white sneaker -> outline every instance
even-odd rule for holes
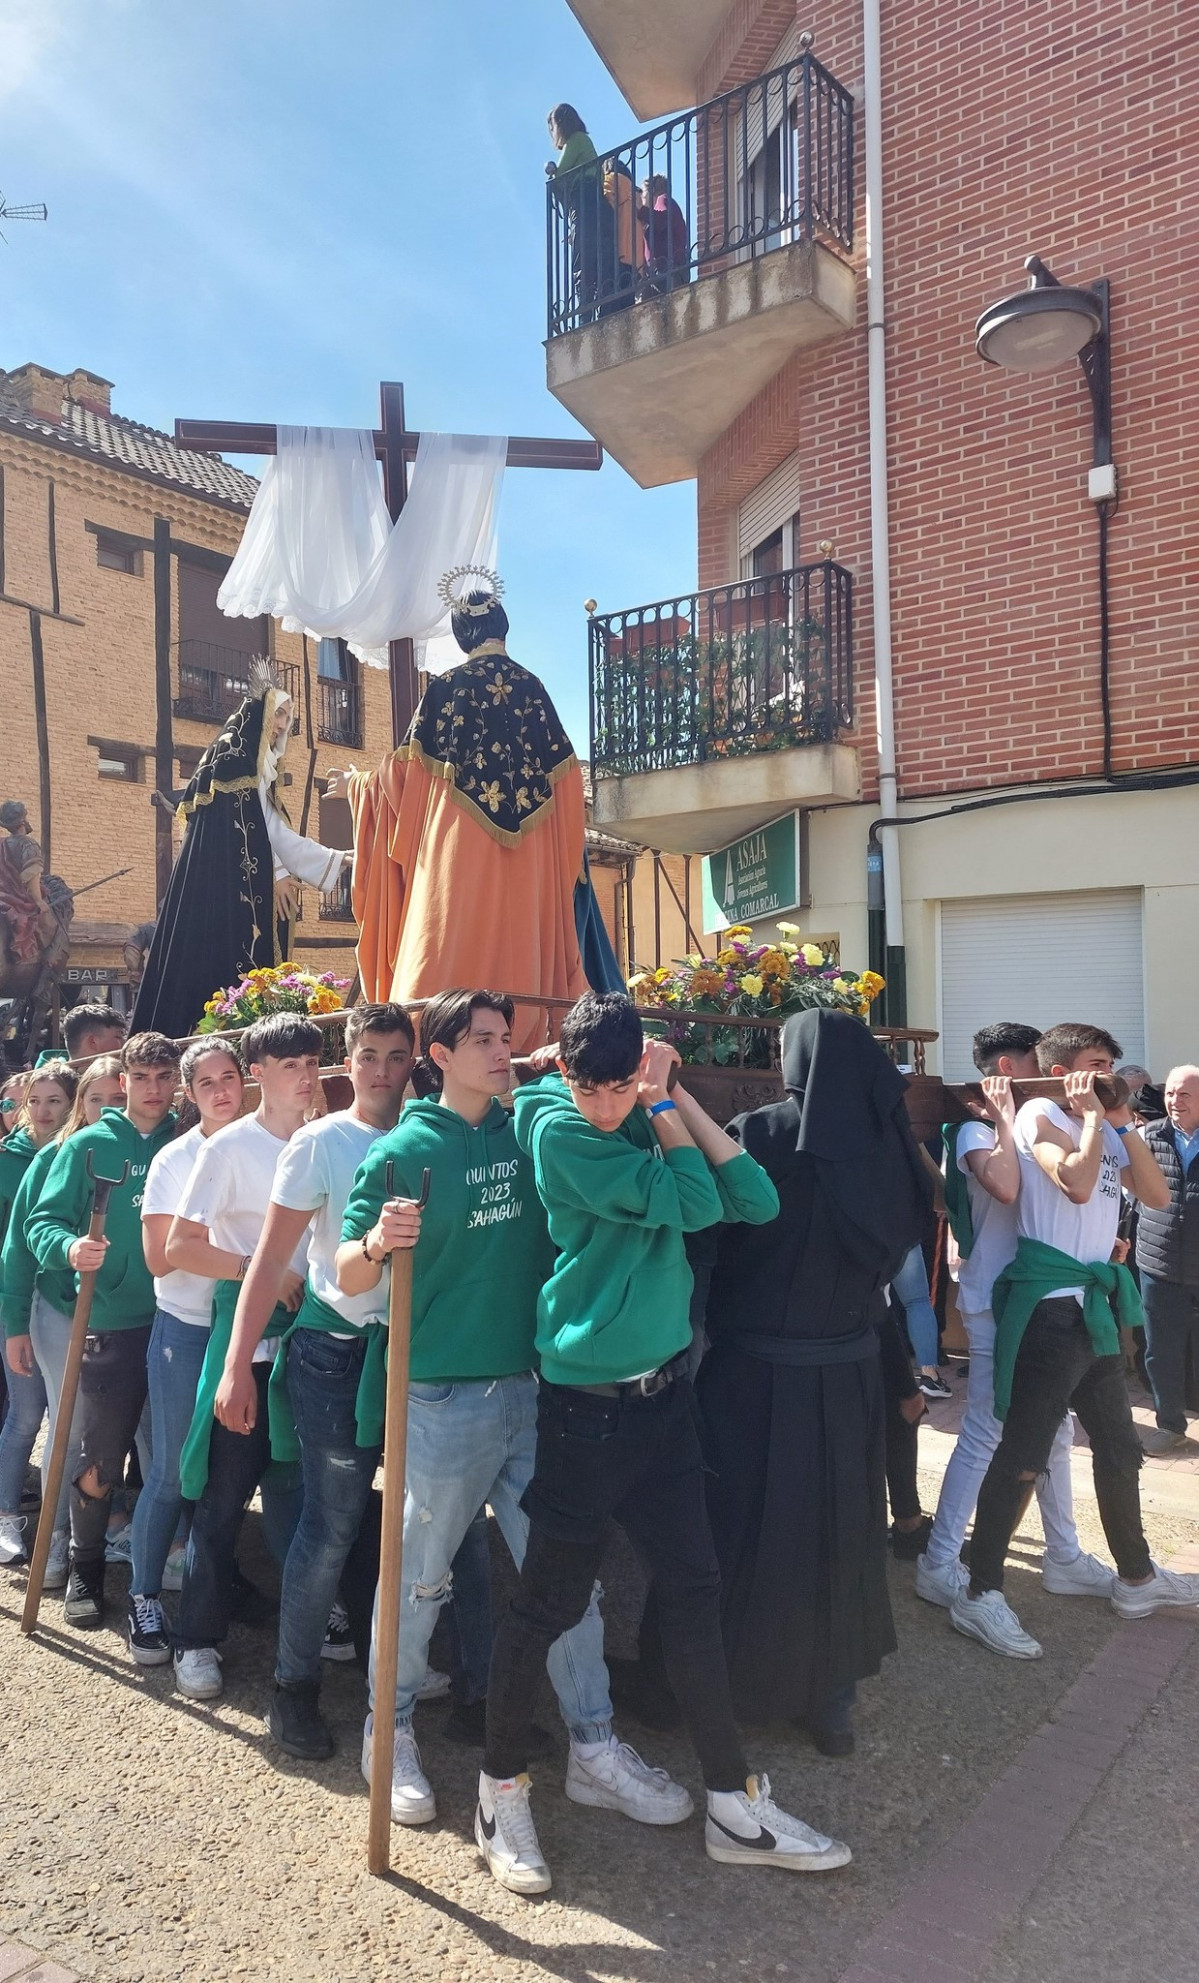
[[[436,1803],[434,1793],[422,1769],[420,1753],[411,1726],[397,1726],[394,1734],[391,1804],[392,1821],[401,1825],[416,1826],[431,1822],[436,1816]],[[373,1735],[373,1714],[368,1714],[365,1724],[361,1757],[361,1771],[368,1785],[371,1779],[371,1751]]]
[[[1073,1561],[1063,1564],[1052,1562],[1047,1555],[1042,1564],[1042,1579],[1045,1590],[1051,1594],[1105,1598],[1111,1596],[1114,1579],[1114,1571],[1091,1553],[1081,1552]]]
[[[802,1821],[780,1810],[771,1799],[769,1777],[748,1777],[745,1792],[708,1792],[704,1843],[708,1857],[721,1863],[773,1867],[800,1872],[826,1872],[851,1863],[851,1848],[812,1829]]]
[[[21,1568],[29,1563],[29,1553],[24,1540],[27,1518],[19,1515],[0,1515],[0,1567]]]
[[[573,1742],[570,1747],[565,1786],[567,1797],[578,1804],[619,1811],[642,1824],[666,1826],[683,1822],[693,1813],[693,1801],[685,1788],[672,1780],[664,1769],[649,1767],[635,1750],[611,1736],[609,1746],[591,1757],[581,1755]]]
[[[552,1878],[539,1844],[530,1806],[530,1779],[524,1772],[512,1779],[494,1779],[481,1772],[475,1819],[475,1842],[493,1877],[506,1889],[519,1894],[535,1894],[549,1890]]]
[[[1199,1576],[1174,1572],[1154,1564],[1152,1583],[1130,1584],[1117,1575],[1113,1579],[1111,1590],[1111,1603],[1118,1615],[1126,1620],[1148,1616],[1158,1609],[1193,1607],[1199,1605]]]
[[[950,1606],[950,1620],[956,1630],[975,1639],[997,1653],[1016,1659],[1036,1659],[1042,1656],[1042,1645],[1023,1630],[1016,1615],[998,1590],[989,1590],[977,1598],[971,1597],[967,1582],[955,1596]]]
[[[969,1572],[958,1557],[947,1563],[933,1565],[925,1552],[916,1559],[915,1592],[921,1599],[946,1609],[951,1608],[954,1596],[969,1583]]]
[[[173,1658],[176,1687],[184,1697],[194,1700],[208,1700],[218,1698],[224,1689],[221,1671],[221,1655],[211,1646],[174,1652]]]
[[[162,1576],[162,1591],[177,1592],[182,1590],[186,1557],[186,1543],[175,1543],[168,1553]]]
[[[106,1563],[131,1565],[132,1551],[132,1524],[128,1521],[121,1530],[109,1533],[106,1540],[105,1557]]]
[[[44,1590],[53,1591],[65,1588],[69,1574],[69,1556],[70,1536],[69,1527],[53,1531],[44,1580]]]
[[[451,1678],[449,1674],[427,1666],[424,1677],[417,1690],[416,1697],[417,1702],[426,1702],[442,1698],[449,1694],[451,1686]]]

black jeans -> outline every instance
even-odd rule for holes
[[[527,1767],[532,1715],[551,1643],[583,1618],[601,1562],[610,1520],[622,1527],[655,1581],[667,1675],[699,1757],[707,1788],[726,1791],[743,1789],[748,1771],[734,1723],[720,1625],[720,1578],[706,1510],[703,1463],[692,1386],[682,1378],[652,1398],[607,1397],[541,1382],[534,1476],[521,1502],[531,1519],[528,1543],[516,1594],[496,1633],[488,1692],[485,1772],[498,1778],[515,1775]]]
[[[1155,1401],[1157,1426],[1185,1434],[1187,1430],[1186,1398],[1188,1344],[1199,1363],[1199,1289],[1153,1277],[1142,1271],[1141,1288],[1145,1308],[1146,1368]]]
[[[1139,1478],[1142,1454],[1127,1395],[1123,1355],[1096,1358],[1078,1302],[1070,1296],[1043,1300],[1034,1308],[1016,1358],[1011,1400],[1001,1439],[980,1490],[970,1552],[971,1586],[976,1592],[1003,1588],[1004,1558],[1035,1483],[1021,1476],[1044,1474],[1056,1431],[1067,1410],[1073,1408],[1091,1443],[1096,1496],[1102,1524],[1120,1576],[1132,1580],[1147,1578],[1153,1568],[1140,1517]]]
[[[80,1454],[77,1460],[70,1499],[71,1547],[75,1562],[103,1563],[112,1489],[124,1480],[126,1456],[134,1440],[148,1391],[147,1354],[152,1324],[142,1327],[87,1334],[80,1374],[79,1405]],[[77,1483],[94,1467],[103,1491],[101,1496],[86,1495]]]
[[[267,1387],[272,1366],[264,1362],[252,1366],[258,1393],[256,1423],[250,1434],[233,1433],[214,1418],[210,1436],[208,1482],[194,1507],[174,1641],[178,1651],[215,1646],[224,1640],[229,1630],[236,1543],[246,1504],[271,1465]]]

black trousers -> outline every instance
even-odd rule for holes
[[[1143,1455],[1127,1395],[1123,1355],[1096,1358],[1079,1303],[1072,1297],[1055,1297],[1036,1304],[1016,1358],[1010,1404],[1001,1439],[980,1490],[970,1552],[972,1590],[1002,1589],[1005,1556],[1035,1484],[1021,1476],[1045,1473],[1056,1431],[1068,1409],[1074,1409],[1091,1443],[1096,1497],[1105,1535],[1122,1579],[1144,1579],[1152,1565],[1141,1519],[1138,1477]]]
[[[134,1440],[148,1392],[147,1353],[152,1325],[87,1334],[79,1381],[80,1456],[76,1465],[70,1500],[72,1558],[79,1563],[96,1563],[104,1560],[111,1491],[124,1480],[126,1457]],[[78,1482],[94,1467],[103,1495],[91,1497],[83,1492]]]
[[[522,1503],[530,1518],[530,1535],[516,1593],[496,1632],[488,1691],[485,1772],[509,1778],[527,1767],[532,1715],[551,1643],[583,1618],[600,1565],[610,1520],[622,1527],[655,1581],[666,1673],[699,1757],[707,1788],[725,1791],[743,1789],[748,1770],[734,1723],[721,1631],[719,1573],[706,1510],[703,1461],[692,1386],[683,1378],[651,1398],[607,1397],[541,1382],[535,1471]]]

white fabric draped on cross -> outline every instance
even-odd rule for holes
[[[277,453],[268,463],[236,555],[218,593],[218,604],[229,617],[274,615],[286,630],[345,639],[353,653],[373,665],[386,666],[388,641],[405,638],[437,647],[450,622],[437,588],[442,575],[454,565],[495,563],[497,510],[507,448],[506,437],[421,434],[407,501],[394,526],[388,517],[371,432],[344,429],[279,426]],[[435,656],[425,653],[424,662],[440,673]]]

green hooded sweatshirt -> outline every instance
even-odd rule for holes
[[[28,1130],[23,1127],[8,1137],[0,1147],[0,1246],[6,1236],[14,1203],[22,1179],[37,1152],[37,1148]]]
[[[27,1241],[28,1220],[38,1201],[49,1169],[61,1146],[53,1141],[38,1151],[25,1171],[15,1198],[0,1261],[0,1305],[5,1337],[29,1334],[32,1299],[35,1287],[49,1304],[69,1317],[73,1311],[76,1283],[74,1272],[69,1269],[40,1272]]]
[[[140,1212],[146,1176],[152,1158],[174,1136],[175,1118],[170,1113],[155,1130],[144,1136],[121,1109],[105,1109],[99,1122],[78,1132],[58,1149],[35,1208],[26,1224],[27,1241],[41,1272],[70,1271],[67,1254],[75,1239],[86,1234],[93,1202],[93,1186],[86,1167],[89,1152],[95,1175],[117,1179],[126,1165],[125,1177],[110,1194],[105,1231],[109,1246],[97,1278],[89,1326],[95,1333],[146,1326],[153,1320],[156,1304],[153,1278],[144,1260]]]
[[[597,1131],[578,1113],[564,1080],[553,1074],[519,1089],[515,1099],[517,1141],[531,1156],[558,1258],[538,1301],[537,1347],[543,1377],[562,1386],[620,1382],[663,1366],[691,1341],[689,1309],[693,1280],[683,1236],[732,1218],[762,1224],[778,1216],[779,1202],[771,1181],[747,1152],[716,1168],[694,1146],[662,1151],[645,1111],[637,1106],[616,1132]]]
[[[529,1159],[518,1148],[512,1121],[497,1101],[477,1128],[434,1099],[408,1102],[395,1129],[377,1139],[360,1168],[343,1217],[342,1241],[359,1241],[376,1221],[386,1197],[386,1165],[394,1164],[395,1196],[418,1198],[425,1167],[431,1172],[430,1192],[413,1258],[413,1300],[410,1374],[413,1380],[433,1383],[496,1378],[533,1369],[537,1295],[552,1265],[553,1254]],[[386,1319],[387,1287],[380,1284],[379,1322]]]

